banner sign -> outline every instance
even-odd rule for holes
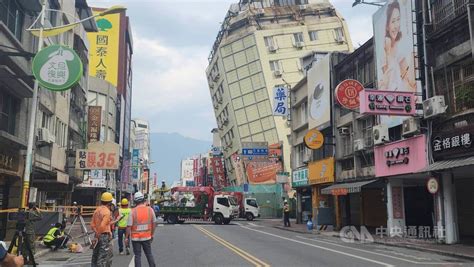
[[[391,115],[412,116],[416,113],[415,106],[415,93],[411,92],[385,91],[366,89],[360,93],[360,114],[385,115]]]
[[[282,170],[282,166],[281,163],[272,162],[268,161],[269,162],[251,162],[247,163],[246,168],[249,184],[275,184],[276,180],[277,172]]]
[[[139,178],[139,166],[138,168],[139,162],[139,149],[133,149],[132,152],[132,178],[134,182],[137,182]]]
[[[308,185],[308,169],[306,168],[302,169],[301,169],[293,171],[292,176],[292,187],[297,187],[304,186]]]
[[[221,157],[214,157],[210,158],[211,163],[211,167],[213,174],[214,182],[214,186],[219,189],[220,189],[226,186],[225,172],[223,164],[222,159]]]
[[[104,169],[115,170],[119,169],[119,145],[115,143],[109,142],[104,143],[90,143],[88,149],[78,149],[76,152],[76,164],[75,168],[81,170],[91,170]]]
[[[308,167],[309,169],[308,175],[309,183],[312,184],[319,184],[330,183],[334,182],[334,163],[335,165],[334,157],[330,157],[325,159],[313,162],[310,162]]]
[[[88,142],[96,142],[100,141],[101,123],[102,107],[100,106],[88,106]]]
[[[431,143],[431,147],[433,152],[433,156],[435,160],[446,159],[458,157],[464,157],[474,155],[474,148],[472,143],[474,136],[474,127],[469,126],[456,129],[446,127],[446,130],[438,131],[434,131],[432,135]]]
[[[330,54],[328,54],[316,61],[308,71],[307,76],[308,100],[308,123],[310,129],[326,125],[330,122],[330,108],[331,104],[330,99]]]
[[[84,172],[84,176],[83,181],[82,183],[77,185],[78,187],[85,188],[106,188],[106,171],[104,170],[92,170],[89,172]]]
[[[83,67],[82,62],[74,50],[66,46],[60,45],[50,45],[37,53],[33,60],[32,67],[33,75],[40,85],[46,89],[54,91],[62,91],[67,90],[77,83],[82,76],[83,72]]]
[[[116,87],[118,82],[119,51],[120,37],[120,26],[121,14],[108,14],[110,15],[95,17],[98,30],[97,32],[88,32],[87,35],[90,43],[89,54],[89,75],[109,82]],[[95,15],[101,11],[95,10],[93,12]]]
[[[364,87],[359,81],[351,79],[346,79],[338,84],[335,90],[336,99],[339,104],[343,107],[350,110],[354,110],[360,107],[360,100],[359,96],[360,92],[364,90]]]
[[[310,149],[315,150],[321,148],[324,143],[324,137],[322,133],[316,129],[313,129],[308,131],[304,138],[304,142],[306,146]]]
[[[378,146],[374,147],[375,169],[375,173],[376,177],[382,177],[408,173],[415,173],[426,168],[428,164],[426,146],[426,139],[425,135],[421,135],[390,143],[386,145]]]
[[[273,115],[276,116],[287,116],[289,113],[288,105],[287,101],[288,97],[288,91],[286,87],[274,87],[273,90],[273,101],[274,105],[273,110]]]

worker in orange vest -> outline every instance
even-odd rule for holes
[[[112,266],[112,258],[113,256],[111,244],[112,236],[111,230],[111,226],[114,222],[112,218],[111,207],[113,198],[112,194],[108,192],[104,192],[101,197],[101,204],[95,211],[92,217],[91,226],[92,229],[95,233],[95,238],[91,247],[93,249],[93,253],[91,262],[91,266],[107,267]]]
[[[134,195],[134,200],[137,206],[133,208],[128,218],[127,231],[125,243],[128,243],[129,239],[131,238],[133,250],[135,257],[134,259],[136,267],[141,267],[141,250],[142,247],[150,267],[156,267],[151,249],[151,242],[152,244],[156,223],[156,217],[152,208],[145,205],[145,200],[144,195],[140,192],[136,192]]]

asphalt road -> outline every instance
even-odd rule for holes
[[[286,231],[267,226],[264,222],[255,222],[237,221],[227,225],[217,225],[201,223],[174,225],[159,225],[153,243],[153,249],[156,262],[158,266],[319,266],[442,266],[474,266],[474,262],[470,262],[466,260],[413,250],[386,246],[375,244],[347,244],[337,238],[318,235],[300,234]],[[82,254],[70,254],[68,259],[60,263],[53,257],[64,259],[60,254],[47,256],[39,260],[42,266],[90,266],[90,250]],[[115,243],[113,266],[123,267],[134,266],[132,256],[119,255]],[[146,259],[142,254],[142,266],[148,266]]]

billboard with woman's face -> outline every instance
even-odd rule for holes
[[[417,85],[415,65],[415,55],[412,12],[412,0],[389,0],[385,5],[376,12],[373,16],[374,37],[376,53],[376,63],[377,85],[377,90],[419,92],[420,90]],[[386,124],[390,127],[400,124],[403,118],[395,116],[382,116],[382,123]]]

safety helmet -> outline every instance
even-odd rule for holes
[[[288,203],[288,201],[286,200],[284,200],[284,203]]]
[[[136,202],[140,202],[144,200],[144,195],[140,192],[136,192],[134,195],[134,201]]]
[[[109,192],[106,192],[102,193],[101,197],[101,201],[106,202],[111,202],[113,201],[113,197],[111,193]]]
[[[129,203],[127,198],[123,198],[121,201],[121,205],[125,206],[129,204],[127,203]]]

